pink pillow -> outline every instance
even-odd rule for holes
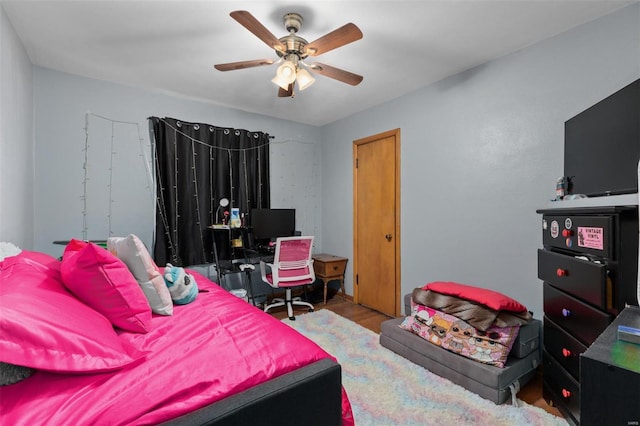
[[[515,300],[501,293],[487,289],[451,282],[433,282],[424,286],[422,290],[428,290],[447,295],[454,296],[479,303],[497,311],[504,310],[514,312],[526,312],[527,308]]]
[[[59,278],[59,272],[41,268],[29,259],[19,255],[5,260],[0,271],[0,361],[12,364],[43,370],[61,372],[105,372],[119,369],[139,359],[145,355],[120,338],[106,318],[77,299],[66,290]]]
[[[145,333],[149,331],[151,326],[151,309],[143,293],[135,279],[124,263],[105,249],[100,247],[93,243],[82,242],[81,246],[76,239],[65,249],[61,270],[63,285],[79,299],[109,319],[113,325],[127,331]]]

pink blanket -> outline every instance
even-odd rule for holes
[[[10,386],[0,387],[0,418],[3,424],[19,425],[48,424],[92,424],[127,425],[155,424],[177,417],[324,358],[333,358],[313,342],[271,316],[261,312],[202,277],[197,275],[198,286],[203,291],[192,304],[174,307],[174,316],[153,316],[151,332],[146,334],[122,333],[121,337],[148,354],[144,359],[119,371],[99,374],[57,374],[37,371],[28,379]],[[343,424],[352,424],[353,419],[349,402],[343,390]]]

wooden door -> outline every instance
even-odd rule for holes
[[[354,160],[354,301],[391,316],[400,316],[400,217],[399,213],[400,163],[400,130],[397,129],[355,141],[353,146]]]

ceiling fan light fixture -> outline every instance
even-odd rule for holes
[[[296,67],[294,63],[288,60],[283,62],[278,68],[275,77],[271,81],[285,90],[287,90],[289,84],[295,81],[296,77]]]
[[[271,81],[278,86],[284,90],[288,90],[288,84],[282,81],[276,75]]]
[[[313,78],[309,72],[302,68],[300,68],[297,72],[296,76],[296,80],[299,88],[300,90],[304,90],[310,86],[315,82],[315,78]]]
[[[302,16],[296,13],[287,13],[283,18],[285,29],[289,32],[286,36],[278,38],[269,31],[266,27],[247,11],[241,10],[231,11],[230,16],[275,51],[279,59],[276,74],[271,81],[279,87],[278,97],[293,97],[293,89],[296,84],[300,90],[304,90],[315,82],[315,78],[310,75],[309,71],[353,86],[357,85],[363,80],[362,76],[337,68],[317,63],[308,65],[303,62],[307,57],[320,55],[361,39],[363,35],[359,28],[353,23],[348,23],[318,38],[310,43],[298,35],[303,23]],[[213,66],[220,71],[226,71],[243,69],[274,64],[274,60],[266,59],[253,60],[220,64]]]

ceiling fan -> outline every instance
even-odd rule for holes
[[[303,90],[311,85],[315,80],[307,71],[327,77],[355,86],[363,80],[362,76],[321,63],[308,64],[303,61],[309,56],[314,57],[350,43],[361,39],[363,35],[359,28],[353,23],[349,23],[309,43],[303,38],[297,35],[303,23],[303,17],[296,13],[286,13],[283,18],[284,25],[289,34],[278,39],[252,15],[246,11],[231,11],[230,16],[274,50],[279,58],[277,62],[281,63],[272,82],[279,86],[278,97],[294,97],[294,84],[297,83],[299,89]],[[218,71],[228,71],[275,64],[276,61],[269,59],[252,60],[214,65]]]

